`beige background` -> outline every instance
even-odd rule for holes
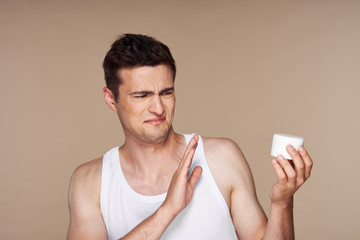
[[[315,163],[312,177],[296,195],[295,216],[297,239],[357,239],[360,215],[359,160],[359,149],[360,31],[360,1],[133,1],[32,1],[0,0],[0,104],[1,108],[0,129],[1,162],[0,173],[0,239],[65,239],[69,220],[67,190],[72,171],[80,164],[102,155],[112,147],[123,143],[123,134],[117,118],[104,103],[101,91],[104,83],[101,65],[105,54],[118,34],[128,32],[149,34],[164,42],[170,47],[177,62],[178,74],[176,81],[177,103],[175,130],[186,133],[196,132],[206,136],[220,136],[232,138],[241,146],[253,171],[259,198],[266,212],[270,209],[268,193],[275,179],[269,156],[272,134],[278,132],[303,136]]]

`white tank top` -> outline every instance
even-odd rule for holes
[[[205,157],[202,139],[200,137],[190,170],[190,173],[196,165],[203,167],[203,172],[195,188],[192,200],[186,208],[174,219],[166,230],[161,238],[163,240],[224,240],[237,239],[234,226],[226,203],[210,171]],[[166,198],[166,193],[153,196],[145,196],[134,191],[128,184],[123,174],[120,163],[119,156],[118,147],[114,147],[104,155],[103,160],[101,183],[100,207],[110,240],[121,238],[133,229],[138,224],[150,216],[156,211]],[[187,145],[193,135],[185,135]]]

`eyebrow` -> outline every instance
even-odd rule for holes
[[[131,92],[130,95],[146,95],[151,94],[154,92],[152,91],[134,91],[136,92]]]
[[[166,88],[160,91],[159,94],[162,94],[167,92],[174,91],[174,87],[169,87],[171,88]]]
[[[143,91],[135,91],[130,93],[130,95],[147,95],[155,93],[152,91],[145,90]],[[174,87],[168,87],[170,88],[166,88],[160,91],[159,93],[160,95],[170,91],[173,91],[174,89]]]

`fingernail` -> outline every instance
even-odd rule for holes
[[[291,145],[287,145],[287,149],[290,151],[293,151],[294,149],[295,148]]]
[[[299,146],[299,148],[298,148],[301,153],[305,153],[305,148],[304,150],[303,146]]]
[[[280,160],[285,160],[285,159],[282,155],[278,155],[278,157],[276,157]]]

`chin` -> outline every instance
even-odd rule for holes
[[[167,139],[168,135],[169,135],[170,129],[167,129],[167,131],[159,131],[155,133],[151,134],[144,135],[142,139],[147,143],[152,144],[159,144],[163,142]]]

